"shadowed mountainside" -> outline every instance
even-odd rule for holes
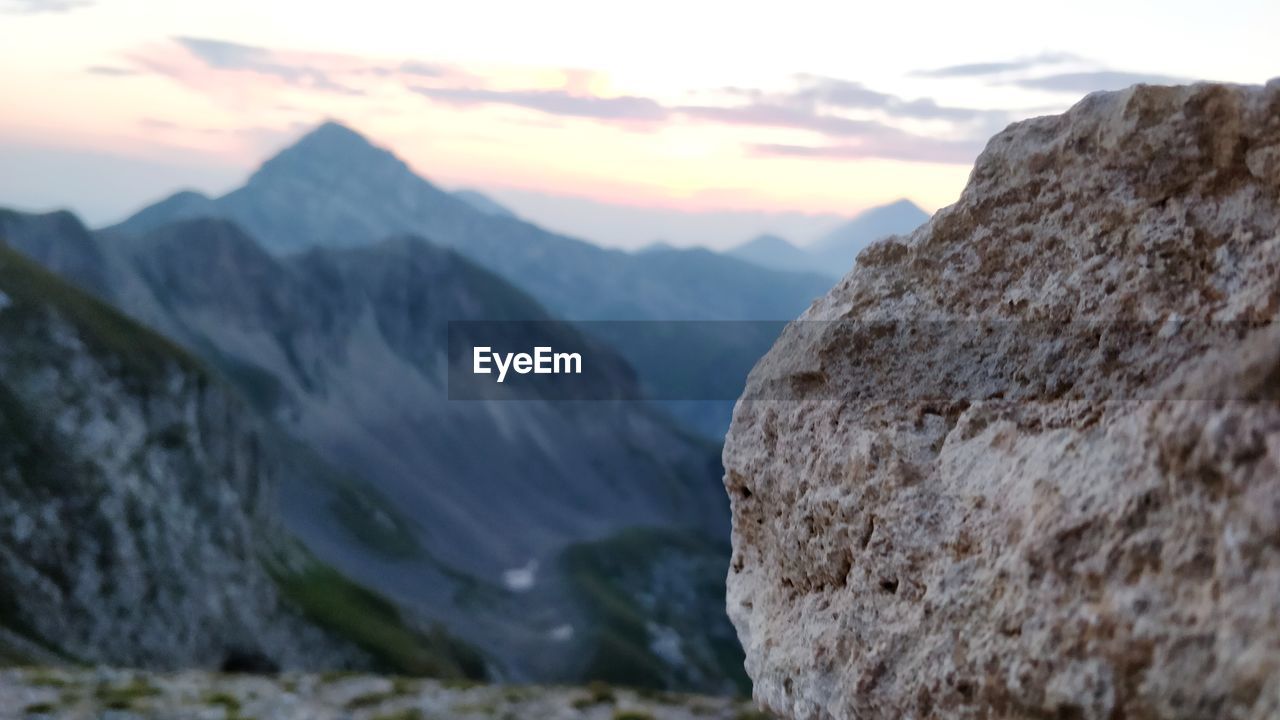
[[[297,476],[313,469],[194,357],[0,244],[0,655],[19,662],[109,663],[152,668],[216,667],[239,655],[290,668],[360,668],[443,675],[484,674],[483,666],[458,664],[469,653],[438,632],[417,629],[384,601],[316,561],[289,539],[277,511],[277,492],[282,484],[316,480]],[[68,227],[65,217],[54,217],[55,227]],[[83,240],[73,231],[69,243]]]
[[[233,223],[207,218],[168,224],[138,237],[113,233],[95,239],[113,302],[183,345],[240,388],[256,408],[332,470],[328,492],[318,493],[307,477],[282,481],[280,510],[288,526],[325,562],[480,647],[504,675],[568,681],[599,676],[618,652],[667,667],[648,678],[659,686],[725,690],[742,677],[730,665],[699,666],[653,655],[650,636],[669,632],[662,624],[641,623],[646,634],[613,644],[590,596],[566,574],[561,555],[579,544],[603,541],[628,528],[653,526],[703,544],[726,561],[727,516],[715,448],[677,429],[667,417],[641,403],[448,402],[445,357],[447,321],[465,319],[552,321],[536,302],[495,275],[449,250],[407,235],[356,248],[319,248],[282,258],[271,255]],[[56,243],[75,241],[79,233],[52,234],[47,226],[65,218],[5,213],[0,228],[19,247],[57,259]],[[625,362],[613,356],[619,370],[598,380],[615,385],[618,398],[639,393]],[[692,657],[723,657],[723,650],[698,650],[707,638],[693,634],[684,639]],[[723,595],[702,595],[698,601],[718,610]],[[69,264],[51,268],[74,277],[83,267]]]

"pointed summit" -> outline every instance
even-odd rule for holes
[[[345,141],[362,143],[366,145],[370,144],[365,137],[355,130],[335,120],[330,119],[323,122],[303,137],[306,138],[319,138],[334,141]]]
[[[287,253],[315,246],[339,247],[368,244],[394,234],[420,232],[434,219],[446,222],[458,215],[475,213],[467,205],[417,175],[398,157],[342,124],[328,120],[264,163],[243,187],[218,200],[219,206],[273,252]]]
[[[913,202],[904,198],[890,203],[865,210],[812,245],[809,250],[841,274],[852,267],[857,254],[870,243],[888,236],[908,233],[929,219],[930,215]]]
[[[141,235],[171,222],[203,217],[222,217],[222,212],[218,209],[214,200],[200,192],[192,190],[182,190],[158,202],[144,208],[118,224],[106,229],[109,232],[119,232],[127,234]]]
[[[269,182],[282,179],[290,182],[320,180],[335,181],[345,177],[362,177],[379,176],[386,180],[399,180],[412,174],[405,163],[390,152],[373,144],[363,135],[340,123],[331,120],[323,123],[264,163],[250,179],[249,184]]]
[[[790,271],[823,272],[821,265],[815,257],[781,237],[765,233],[728,250],[727,254],[737,258],[763,267]]]

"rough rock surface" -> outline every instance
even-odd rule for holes
[[[293,564],[305,560],[278,541],[273,501],[275,484],[288,469],[267,447],[262,434],[233,393],[217,385],[187,354],[50,276],[0,244],[0,286],[12,303],[0,310],[0,661],[107,662],[146,667],[217,667],[235,653],[255,653],[283,667],[368,667],[366,654],[303,618],[285,601],[264,560]],[[0,718],[6,701],[0,694]]]
[[[734,557],[729,576],[729,611],[744,643],[758,701],[795,718],[1203,718],[1280,717],[1280,331],[1272,324],[1280,307],[1280,81],[1264,86],[1145,87],[1089,96],[1065,114],[1016,123],[988,143],[960,199],[907,238],[889,238],[866,249],[849,275],[805,314],[793,324],[755,370],[737,409],[724,454],[734,525]],[[1041,330],[996,335],[985,356],[955,341],[984,320]],[[877,333],[866,322],[907,321],[904,333]]]

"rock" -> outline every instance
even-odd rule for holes
[[[0,317],[0,662],[109,663],[137,667],[216,667],[231,648],[248,650],[287,668],[370,667],[374,660],[350,642],[305,617],[281,588],[289,569],[268,567],[268,563],[303,558],[284,535],[275,511],[276,485],[298,469],[271,446],[271,437],[232,390],[221,385],[189,355],[55,278],[0,244],[0,284],[11,303]],[[0,692],[0,706],[8,710],[7,696]]]
[[[1280,712],[1280,330],[1273,324],[1280,307],[1280,81],[1265,86],[1146,87],[1089,96],[1065,114],[1019,122],[990,140],[959,200],[912,234],[872,244],[845,278],[792,325],[752,373],[724,448],[725,484],[732,498],[734,555],[728,581],[728,610],[744,644],[757,700],[793,718],[1141,718],[1275,718]]]

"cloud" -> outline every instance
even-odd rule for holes
[[[944,106],[927,97],[910,100],[868,88],[859,83],[832,78],[798,75],[799,88],[784,92],[768,92],[757,89],[732,88],[725,90],[731,95],[749,99],[747,103],[734,106],[685,106],[674,109],[686,117],[734,125],[768,127],[812,132],[839,141],[835,144],[815,146],[791,144],[761,144],[750,146],[753,152],[762,155],[839,159],[881,158],[907,161],[968,164],[978,154],[986,137],[1012,119],[1008,111]],[[951,134],[963,139],[942,139],[910,132],[897,126],[902,121],[935,121],[951,125]]]
[[[786,103],[801,103],[811,107],[820,106],[858,110],[876,110],[897,118],[924,120],[972,121],[986,119],[992,115],[994,111],[959,107],[942,106],[928,98],[906,100],[897,96],[869,89],[858,83],[839,79],[811,76],[799,76],[804,86],[782,97]]]
[[[942,106],[930,99],[907,100],[848,81],[810,76],[796,76],[800,87],[781,92],[739,88],[724,89],[725,94],[748,101],[737,104],[664,105],[652,98],[629,96],[607,97],[565,90],[499,90],[480,87],[413,87],[414,91],[432,100],[462,107],[497,104],[519,107],[554,116],[626,123],[661,123],[679,119],[733,126],[807,131],[842,142],[838,145],[817,147],[773,145],[752,146],[760,154],[837,158],[884,158],[911,161],[950,163],[970,163],[982,146],[979,142],[940,140],[908,133],[891,125],[896,120],[931,120],[979,127],[984,140],[992,124],[1009,120],[1006,112]],[[875,111],[876,117],[849,117],[847,111]]]
[[[167,43],[146,46],[126,56],[138,70],[163,75],[196,90],[229,98],[278,93],[282,86],[317,92],[353,96],[363,96],[389,87],[403,93],[411,84],[428,81],[463,82],[474,78],[453,66],[428,63],[413,59],[386,59],[336,53],[286,50],[199,36],[177,36]],[[231,80],[225,73],[235,73],[239,76]],[[251,81],[246,75],[256,76],[260,82]]]
[[[1136,84],[1184,84],[1191,81],[1184,78],[1156,74],[1103,70],[1099,71],[1064,73],[1039,77],[1017,79],[1008,83],[1024,88],[1074,94],[1098,91],[1123,89]]]
[[[411,75],[427,77],[440,77],[450,74],[450,69],[444,66],[425,63],[423,62],[410,60],[401,63],[398,68],[400,72]]]
[[[1190,82],[1185,78],[1157,74],[1121,71],[1108,69],[1077,55],[1061,52],[1046,52],[1038,55],[1007,61],[966,64],[912,72],[913,76],[935,78],[967,78],[984,80],[990,84],[1014,86],[1021,88],[1068,94],[1081,94],[1096,91],[1123,89],[1135,84],[1177,84]],[[1063,65],[1087,68],[1049,74],[1037,74],[1050,68]]]
[[[669,113],[661,104],[649,98],[630,96],[607,97],[573,94],[563,90],[497,90],[470,87],[458,88],[441,88],[413,87],[414,92],[430,99],[460,106],[470,106],[486,104],[502,104],[525,108],[553,115],[604,120],[654,122],[666,119]]]
[[[886,126],[877,126],[836,145],[782,145],[778,143],[761,143],[749,147],[756,155],[783,156],[790,158],[813,158],[833,160],[862,160],[873,159],[909,161],[915,163],[970,164],[987,143],[983,140],[947,140],[943,138],[921,136]]]
[[[816,114],[799,109],[774,106],[750,105],[736,108],[710,107],[683,107],[679,111],[692,117],[730,124],[805,130],[841,140],[839,144],[818,146],[786,144],[756,144],[749,147],[757,155],[802,157],[826,159],[866,159],[873,158],[919,162],[970,164],[982,148],[984,140],[953,140],[933,138],[905,131],[877,121]]]
[[[17,14],[21,15],[42,14],[60,14],[94,5],[94,0],[0,0],[0,14]]]
[[[323,91],[359,95],[362,91],[339,83],[332,79],[330,71],[310,65],[281,53],[266,48],[213,39],[193,37],[179,37],[174,40],[210,68],[216,70],[245,71],[278,78],[289,84]]]
[[[854,119],[838,116],[817,114],[806,109],[773,104],[750,104],[736,107],[714,106],[682,106],[676,110],[686,116],[725,124],[807,130],[831,136],[847,136],[873,134],[886,129],[885,125],[875,121]]]
[[[220,98],[230,105],[246,108],[279,102],[283,87],[312,92],[354,94],[409,91],[431,102],[466,108],[496,105],[523,108],[545,117],[587,120],[632,129],[648,129],[681,122],[812,133],[815,145],[751,145],[758,154],[840,158],[876,158],[945,163],[969,163],[976,154],[977,142],[966,138],[984,138],[1011,119],[1006,111],[942,105],[930,98],[907,99],[847,80],[811,75],[795,75],[790,86],[779,89],[723,88],[696,104],[667,104],[654,97],[604,94],[609,78],[595,70],[559,69],[564,84],[547,87],[502,87],[503,73],[479,75],[457,66],[433,64],[410,59],[379,59],[361,56],[280,50],[211,38],[181,36],[167,44],[148,47],[130,57],[135,67],[164,75],[192,89]],[[103,65],[98,74],[116,74]]]
[[[1055,65],[1083,61],[1079,56],[1063,52],[1047,52],[1032,56],[1005,61],[973,63],[955,65],[932,69],[915,71],[910,74],[919,77],[942,78],[978,77],[1025,71],[1048,65]]]
[[[138,120],[138,124],[142,127],[149,129],[172,130],[181,129],[180,126],[170,121],[151,117],[145,117]]]
[[[971,164],[984,147],[982,141],[936,139],[902,132],[866,135],[856,142],[817,146],[786,144],[754,144],[749,148],[756,155],[845,160],[879,159],[946,164]]]
[[[137,70],[129,68],[114,66],[94,65],[86,68],[85,73],[107,77],[122,77],[133,76],[139,74]]]

